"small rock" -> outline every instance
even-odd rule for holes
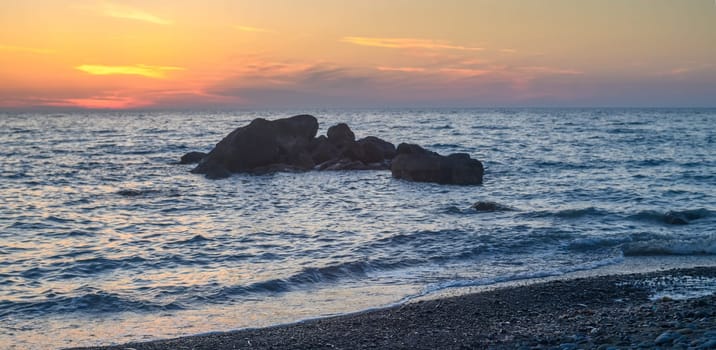
[[[479,212],[485,212],[506,211],[510,211],[514,210],[511,207],[494,202],[490,201],[478,201],[471,206],[471,208]],[[577,306],[584,307],[588,306],[584,304],[577,304]]]
[[[672,344],[676,338],[682,336],[678,333],[670,331],[665,331],[667,332],[664,332],[655,339],[654,342],[657,345],[661,345]]]
[[[645,341],[638,344],[638,348],[649,349],[650,349],[654,347],[654,343],[653,342]]]
[[[689,334],[693,333],[693,330],[689,328],[682,328],[675,331],[683,335],[684,334]]]

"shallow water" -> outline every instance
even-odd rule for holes
[[[716,258],[716,110],[568,109],[460,109],[420,110],[298,110],[316,115],[321,125],[320,135],[332,124],[346,121],[359,137],[374,135],[395,143],[414,142],[441,153],[466,152],[483,161],[487,170],[483,186],[449,186],[393,180],[386,171],[284,173],[267,175],[236,175],[216,182],[189,173],[191,166],[174,164],[182,154],[192,150],[207,151],[227,133],[257,117],[273,119],[298,114],[290,111],[239,111],[231,113],[101,113],[0,115],[0,300],[0,348],[36,348],[117,343],[274,324],[380,306],[454,286],[490,284],[512,280],[556,275],[621,263],[625,256],[699,255]],[[470,208],[477,201],[495,202],[513,210],[479,212]]]

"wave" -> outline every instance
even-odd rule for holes
[[[610,217],[635,221],[659,223],[673,225],[684,225],[696,220],[713,217],[716,212],[703,208],[677,211],[673,210],[664,212],[653,210],[640,211],[634,214],[614,212],[594,207],[588,207],[584,208],[557,210],[556,211],[548,210],[528,212],[521,214],[526,217],[537,218],[547,218],[551,217],[563,219],[576,219],[588,217]]]
[[[598,250],[614,248],[632,241],[632,237],[628,236],[624,237],[596,237],[578,238],[568,244],[567,249],[571,251],[580,252],[589,252]]]
[[[535,168],[555,168],[563,170],[574,170],[597,169],[601,169],[606,168],[609,164],[601,163],[597,163],[573,162],[561,161],[539,160],[534,163]]]
[[[141,190],[133,189],[123,189],[117,191],[116,194],[127,197],[133,197],[144,196],[158,193],[159,191],[158,190],[148,189]]]
[[[33,267],[20,272],[18,274],[24,278],[41,280],[44,279],[69,279],[79,277],[84,277],[90,275],[96,275],[117,269],[128,269],[135,268],[145,263],[147,260],[138,256],[133,256],[122,258],[113,259],[100,256],[82,259],[78,259],[74,258],[71,263],[62,261],[41,267]],[[72,258],[84,254],[93,253],[90,251],[80,251],[82,252],[54,256],[48,259],[53,259]]]
[[[573,219],[586,217],[593,216],[601,217],[605,216],[614,215],[611,212],[601,209],[593,207],[585,207],[587,208],[571,209],[566,209],[562,210],[552,211],[547,210],[543,211],[526,212],[522,215],[529,217],[538,218],[554,217],[559,218]]]
[[[645,221],[658,222],[673,225],[685,225],[695,220],[707,218],[714,216],[715,211],[713,211],[702,208],[700,209],[661,212],[650,210],[637,213],[628,217],[630,219],[640,221]]]
[[[42,293],[42,299],[34,301],[20,301],[0,300],[0,319],[10,316],[30,317],[40,315],[55,314],[64,315],[68,313],[102,314],[107,313],[131,311],[136,312],[150,312],[185,309],[182,305],[176,302],[159,303],[128,298],[117,294],[91,288],[82,288],[73,296],[63,295],[50,290]]]
[[[262,281],[247,285],[229,286],[223,288],[210,298],[217,300],[223,300],[228,298],[250,294],[269,294],[286,292],[304,287],[326,283],[332,283],[345,279],[365,277],[369,272],[394,267],[398,267],[390,264],[383,264],[379,262],[356,261],[316,268],[312,267],[305,268],[297,273],[285,278],[274,279]]]
[[[690,255],[716,255],[716,235],[699,239],[683,240],[670,239],[660,240],[654,240],[639,242],[627,243],[622,246],[622,251],[625,256],[655,256],[664,255],[662,256],[673,255],[683,256]]]
[[[617,257],[585,263],[566,268],[558,268],[546,270],[533,271],[492,277],[477,279],[467,279],[453,280],[432,284],[426,287],[417,297],[432,294],[439,291],[451,288],[473,287],[495,285],[495,284],[525,280],[543,278],[563,275],[573,272],[591,270],[596,269],[600,267],[617,264],[621,262],[623,258]]]
[[[206,242],[213,241],[213,239],[207,238],[199,234],[192,237],[188,239],[171,242],[167,244],[173,245],[177,245],[196,244],[200,244]]]
[[[146,189],[121,189],[116,192],[116,194],[121,196],[128,197],[143,197],[160,195],[164,195],[168,197],[174,197],[181,196],[180,192],[176,190]]]

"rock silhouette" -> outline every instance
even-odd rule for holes
[[[347,124],[341,123],[330,127],[327,131],[327,135],[316,137],[318,126],[318,120],[310,115],[299,115],[271,121],[260,118],[254,120],[247,125],[236,129],[223,138],[209,153],[191,152],[183,156],[180,163],[185,164],[198,162],[192,173],[204,174],[207,178],[218,179],[227,177],[234,173],[259,173],[284,171],[333,170],[391,170],[393,177],[413,181],[468,185],[482,183],[483,170],[482,163],[462,153],[443,156],[412,144],[402,144],[397,148],[391,143],[374,136],[370,136],[357,140],[354,133]]]
[[[445,156],[426,150],[419,146],[414,144],[407,144],[403,143],[398,146],[396,156],[393,158],[391,168],[392,176],[396,178],[419,182],[433,182],[443,184],[449,184],[468,185],[481,184],[484,171],[482,163],[480,161],[470,158],[469,154],[461,153],[457,153]]]

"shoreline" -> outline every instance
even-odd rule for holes
[[[648,347],[674,345],[716,347],[716,268],[711,257],[704,257],[709,266],[654,270],[629,274],[609,273],[608,267],[601,275],[592,270],[537,280],[521,281],[461,290],[442,291],[395,306],[262,328],[252,328],[226,332],[218,332],[157,341],[75,349],[132,349],[141,350],[178,349],[295,348],[303,349],[326,348],[548,348]],[[679,287],[685,275],[708,284],[705,291],[711,295],[681,300],[664,296],[652,301],[653,286]]]
[[[459,286],[452,286],[435,290],[429,293],[409,299],[409,302],[423,300],[431,300],[484,292],[500,288],[528,286],[532,284],[561,280],[569,280],[581,278],[601,277],[615,275],[630,275],[655,273],[672,270],[682,270],[700,267],[711,267],[716,268],[716,257],[709,255],[674,255],[664,256],[659,255],[655,256],[635,256],[623,257],[621,261],[613,264],[606,264],[592,269],[581,269],[564,273],[548,274],[542,277],[529,276],[523,279],[513,279],[487,284],[480,284]]]

